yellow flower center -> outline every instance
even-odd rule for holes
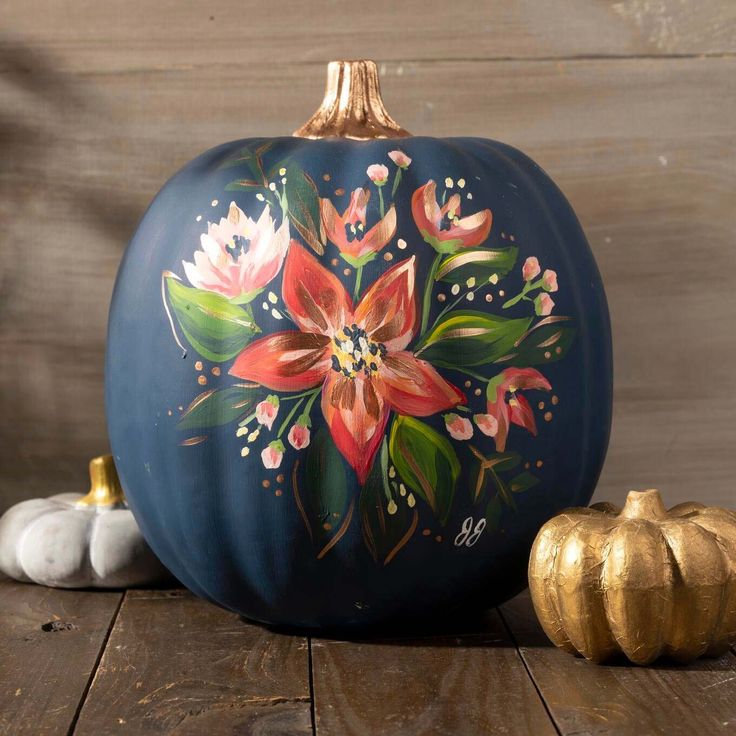
[[[345,326],[334,335],[332,345],[332,369],[348,378],[354,378],[361,372],[369,376],[378,370],[386,353],[386,347],[382,344],[371,340],[363,329],[359,328],[355,323],[349,326]]]

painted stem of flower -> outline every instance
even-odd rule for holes
[[[397,166],[397,169],[392,187],[391,194],[392,198],[393,198],[401,181],[402,175],[402,168]]]
[[[353,299],[356,303],[359,297],[360,291],[361,282],[362,278],[363,266],[359,266],[356,270],[356,275],[353,295]]]
[[[285,418],[279,429],[277,434],[277,438],[280,439],[287,427],[288,427],[291,420],[296,413],[303,402],[305,398],[301,398],[300,400],[296,402],[290,411]]]
[[[453,309],[462,301],[467,299],[467,294],[472,293],[474,294],[481,289],[487,286],[487,282],[482,282],[482,283],[464,293],[460,294],[457,298],[442,309],[433,322],[432,329],[436,326],[440,319],[449,311]]]
[[[379,205],[380,215],[381,219],[383,219],[385,215],[385,211],[384,200],[382,190],[383,189],[382,184],[378,186],[379,201]]]
[[[456,367],[455,370],[462,373],[467,375],[483,383],[489,383],[490,379],[480,374],[465,368]],[[460,407],[456,405],[455,409],[459,409]]]
[[[422,318],[421,327],[421,334],[425,333],[428,325],[429,316],[431,305],[431,296],[436,276],[442,257],[442,253],[437,253],[432,263],[425,285],[423,300]]]
[[[536,288],[537,284],[533,284],[530,282],[525,282],[524,286],[522,290],[519,294],[512,298],[506,301],[502,306],[503,310],[509,308],[515,305],[523,299],[524,299],[530,290]],[[541,284],[541,280],[539,283]]]
[[[240,421],[238,426],[241,427],[248,425],[256,416],[256,412],[253,412],[244,419]]]

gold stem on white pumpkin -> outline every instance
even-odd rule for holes
[[[124,493],[120,484],[116,469],[111,455],[104,455],[93,459],[89,462],[89,471],[91,483],[90,491],[76,503],[80,506],[102,506],[106,507],[125,503]]]
[[[620,516],[624,518],[639,519],[660,519],[666,517],[667,512],[659,491],[655,489],[650,489],[641,492],[635,491],[629,491],[625,504],[621,512]]]
[[[298,137],[316,139],[331,137],[338,137],[362,140],[400,138],[412,135],[395,122],[387,112],[381,97],[378,71],[375,62],[367,60],[350,61],[333,61],[328,64],[325,96],[320,106],[310,119],[292,135]]]

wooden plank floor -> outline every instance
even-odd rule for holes
[[[552,647],[540,631],[526,593],[498,609],[420,637],[346,641],[290,635],[245,623],[235,616],[180,590],[135,591],[102,593],[61,591],[0,580],[0,734],[136,734],[262,734],[335,736],[520,734],[572,736],[582,734],[736,734],[736,654],[683,667],[666,663],[647,669],[627,665],[595,666]]]

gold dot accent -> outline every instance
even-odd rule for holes
[[[541,460],[537,460],[535,464],[537,468],[541,468],[543,465],[543,461]]]
[[[262,482],[262,486],[265,488],[269,488],[271,484],[270,480],[266,479],[265,478]]]
[[[551,399],[551,403],[556,406],[559,402],[559,398],[557,395],[553,395]]]
[[[504,290],[500,290],[499,292],[499,296],[502,297],[506,296],[505,295],[505,291]]]
[[[509,238],[511,242],[515,242],[515,237],[514,235],[510,235]]]
[[[281,489],[276,489],[274,493],[274,495],[278,497],[282,496],[283,492]]]
[[[476,388],[474,391],[474,395],[476,396],[480,396],[482,392],[480,388]]]
[[[386,252],[383,257],[385,261],[389,261],[393,260],[393,254],[389,252]]]
[[[501,238],[504,239],[506,239],[506,233],[504,232],[501,233]]]
[[[195,370],[200,371],[203,369],[203,365],[202,361],[196,361],[194,365],[195,369]]]
[[[549,359],[551,358],[551,354],[549,351],[545,351],[544,355],[545,359]]]
[[[337,196],[341,196],[345,194],[345,190],[342,188],[337,188],[334,193],[336,197]]]
[[[464,385],[466,388],[470,388],[472,384],[470,380],[466,380],[464,384]]]
[[[485,299],[485,301],[490,303],[493,299],[493,295],[491,294],[486,294]]]
[[[558,345],[555,349],[555,353],[559,355],[562,352],[562,348],[559,346]]]
[[[200,385],[206,385],[207,381],[207,377],[204,375],[199,375],[197,380]]]
[[[179,405],[181,406],[178,406],[178,410],[181,411],[183,411],[183,406]]]
[[[338,512],[333,512],[332,514],[333,518],[338,518],[340,517],[340,513]]]
[[[445,302],[446,300],[446,295],[443,293],[441,293],[437,295],[437,300],[440,302]]]
[[[346,267],[343,271],[343,273],[345,276],[349,276],[351,273],[351,269],[347,268]]]
[[[441,535],[437,535],[436,537],[435,535],[435,541],[439,543],[440,543],[444,540],[443,539]]]
[[[431,531],[429,528],[425,528],[422,532],[423,536],[429,536],[431,535]]]
[[[285,478],[284,474],[283,473],[279,473],[276,477],[277,482],[279,483],[283,483]]]
[[[216,376],[220,376],[221,374],[221,370],[219,366],[214,366],[211,370],[212,375]]]
[[[173,413],[171,409],[170,408],[167,412],[168,416],[172,416]]]
[[[531,463],[527,462],[524,464],[524,468],[528,470],[530,468],[530,464]]]
[[[324,522],[322,526],[324,530],[328,531],[332,529],[332,525],[328,522]]]
[[[545,408],[545,403],[542,401],[541,400],[538,404],[538,409],[541,410]]]
[[[549,411],[544,414],[544,420],[548,422],[552,420],[553,416],[552,412]]]
[[[322,178],[323,178],[324,181],[330,181],[331,177],[332,176],[328,173],[324,173]]]
[[[339,262],[338,258],[332,258],[331,261],[331,265],[336,266],[340,265],[339,264]]]

